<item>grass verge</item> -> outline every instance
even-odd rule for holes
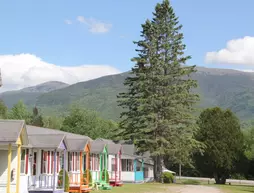
[[[215,185],[213,186],[217,187],[222,190],[223,193],[254,193],[254,188],[253,186],[241,185]]]
[[[150,183],[146,183],[144,184],[125,184],[121,187],[115,187],[111,189],[113,190],[101,191],[94,191],[97,193],[97,192],[112,193],[172,193],[168,191],[169,187],[177,186],[174,184],[168,184]]]

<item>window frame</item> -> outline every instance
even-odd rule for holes
[[[122,168],[121,166],[123,172],[133,172],[134,171],[133,166],[134,168],[134,161],[131,159],[123,159],[121,160],[121,164]]]
[[[20,173],[23,174],[27,174],[28,172],[28,157],[29,149],[23,149],[22,147],[21,152],[21,156],[20,160],[21,158],[20,162],[21,160],[20,164],[21,162],[20,169]]]

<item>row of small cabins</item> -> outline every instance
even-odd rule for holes
[[[92,140],[87,136],[78,135],[57,130],[26,125],[24,121],[18,120],[0,120],[0,193],[60,193],[64,192],[65,183],[68,177],[69,188],[68,192],[90,192],[92,187],[96,187],[100,189],[109,189],[113,186],[120,186],[124,183],[141,183],[146,181],[153,180],[153,165],[149,157],[136,155],[134,145],[127,144],[115,143],[111,140],[101,139]],[[109,179],[107,181],[107,172]]]

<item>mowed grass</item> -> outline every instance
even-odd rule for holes
[[[254,186],[240,185],[215,185],[213,186],[217,187],[223,191],[223,193],[254,193]]]
[[[227,185],[229,184],[223,185],[217,185],[210,182],[210,184],[208,184],[208,181],[202,180],[177,180],[178,185],[179,184],[192,185],[202,185],[215,187],[221,190],[222,193],[254,193],[254,186],[246,185]]]
[[[177,186],[173,184],[167,185],[155,183],[146,183],[144,184],[125,184],[121,187],[113,187],[112,190],[107,190],[99,191],[99,190],[95,192],[113,193],[176,193],[169,190],[168,191],[169,187]]]
[[[102,192],[105,193],[179,193],[179,187],[184,186],[185,186],[183,183],[179,184],[167,184],[151,183],[147,183],[145,184],[125,184],[121,187],[115,187],[111,190],[93,191],[96,193]],[[220,185],[210,184],[210,185],[203,183],[200,185],[214,187],[219,189],[220,191],[221,189],[221,193],[254,193],[254,186],[236,185]],[[192,183],[188,183],[186,184],[190,184]]]

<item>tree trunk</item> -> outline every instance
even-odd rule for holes
[[[163,161],[163,157],[161,156],[156,156],[154,157],[153,158],[154,164],[153,168],[154,176],[154,180],[157,182],[163,182],[161,181],[162,179],[161,180],[162,171]]]
[[[180,166],[182,166],[180,162],[179,167],[179,179],[181,179],[182,167]]]
[[[155,157],[157,156],[153,157],[153,161],[154,163],[153,168],[154,178],[155,182],[157,178],[157,157]]]
[[[226,182],[226,176],[225,175],[221,175],[216,173],[215,172],[214,177],[216,184],[225,184]]]
[[[163,161],[162,156],[157,156],[157,162],[156,167],[157,167],[156,171],[157,169],[156,174],[156,182],[161,182],[162,169]]]

